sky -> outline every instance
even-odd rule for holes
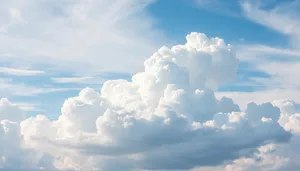
[[[299,157],[300,149],[292,150],[300,139],[300,82],[298,78],[300,71],[300,0],[121,0],[40,0],[0,0],[0,121],[0,145],[6,148],[8,142],[18,139],[10,148],[17,147],[17,151],[0,149],[0,169],[23,170],[34,170],[42,167],[48,170],[117,170],[141,170],[228,171],[280,171],[284,170],[299,171],[300,166],[296,161]],[[25,161],[21,156],[30,154],[31,158]],[[52,150],[57,147],[62,149],[63,154]]]

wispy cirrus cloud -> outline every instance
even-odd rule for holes
[[[0,62],[9,60],[14,62],[21,66],[23,63],[38,64],[48,64],[57,69],[70,72],[83,73],[90,74],[109,71],[120,72],[133,72],[138,70],[141,66],[141,62],[155,50],[159,46],[158,42],[163,39],[162,35],[153,26],[154,21],[148,14],[146,8],[154,0],[126,0],[82,1],[78,0],[72,1],[65,0],[58,2],[54,0],[36,2],[32,0],[21,1],[17,0],[3,1],[0,8],[0,27],[2,31],[0,35]]]
[[[0,68],[0,73],[9,75],[20,76],[33,76],[38,75],[45,74],[45,71],[39,70],[22,69],[18,68],[2,67],[0,67]]]
[[[53,93],[56,92],[60,92],[76,90],[80,90],[82,88],[80,87],[67,87],[47,86],[38,86],[30,85],[22,83],[16,83],[11,80],[13,79],[0,79],[0,93],[2,97],[22,96],[35,96],[43,94]]]
[[[294,49],[288,48],[273,47],[265,45],[259,44],[255,44],[250,46],[248,45],[244,46],[245,49],[243,50],[249,50],[253,52],[267,54],[275,54],[283,56],[289,56],[300,57],[300,51]],[[243,48],[243,46],[240,46],[240,48]]]
[[[25,111],[28,112],[32,111],[36,111],[38,110],[38,106],[41,104],[34,103],[22,102],[16,102],[15,104],[20,108]]]
[[[89,76],[85,77],[59,77],[51,78],[54,82],[59,83],[80,83],[84,82],[93,78],[94,77],[90,77]]]
[[[278,3],[274,5],[269,8],[264,8],[268,1],[259,3],[254,3],[250,1],[245,1],[242,5],[243,12],[245,17],[250,20],[273,30],[281,33],[287,36],[290,41],[289,48],[293,49],[299,52],[300,50],[300,32],[299,34],[300,26],[300,20],[299,16],[300,14],[299,10],[300,6],[300,0],[293,0],[291,1],[285,1]]]
[[[51,79],[54,83],[65,84],[76,84],[93,85],[99,85],[104,83],[105,79],[101,77],[85,76],[79,77],[81,76],[73,76],[69,77],[52,77]]]
[[[295,0],[293,1],[286,1],[281,3],[275,4],[268,8],[264,7],[268,1],[259,3],[254,3],[250,1],[245,1],[241,6],[243,10],[244,15],[247,19],[281,33],[286,36],[290,43],[289,45],[283,44],[282,47],[274,47],[266,45],[251,45],[241,46],[240,51],[242,60],[245,60],[249,62],[255,63],[256,67],[269,74],[274,76],[263,82],[270,85],[275,83],[274,82],[280,83],[280,88],[287,88],[296,89],[300,87],[300,83],[295,78],[295,73],[300,72],[300,47],[298,41],[300,39],[300,35],[298,30],[300,30],[300,19],[298,14],[300,14],[299,10],[300,4],[300,0]]]

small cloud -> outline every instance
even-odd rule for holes
[[[15,103],[15,105],[16,105],[24,111],[28,111],[26,112],[31,111],[37,111],[37,107],[39,104],[30,103],[18,102],[20,103]]]
[[[0,73],[7,74],[7,75],[22,76],[33,76],[38,75],[45,74],[45,72],[40,70],[30,70],[26,69],[12,68],[4,67],[0,67]]]
[[[13,94],[13,95],[18,96],[33,96],[42,94],[46,94],[58,92],[63,92],[75,90],[81,90],[81,88],[54,88],[56,87],[52,88],[53,87],[49,88],[32,88],[32,87],[28,89],[31,91],[18,91],[14,93]]]
[[[58,92],[62,92],[78,90],[82,89],[83,88],[71,87],[64,88],[56,87],[36,87],[25,84],[21,84],[13,83],[8,79],[9,80],[1,80],[0,78],[0,93],[1,95],[6,97],[17,96],[34,96],[42,94],[46,94]]]
[[[275,54],[282,55],[293,56],[300,57],[300,51],[299,51],[292,49],[288,49],[272,47],[264,45],[252,45],[254,46],[249,46],[248,49],[251,50],[258,52],[260,52],[268,54]]]
[[[63,84],[75,84],[92,85],[98,85],[103,84],[106,79],[101,76],[94,77],[92,76],[85,76],[79,77],[81,76],[76,76],[72,77],[72,76],[70,77],[55,77],[51,78],[52,81],[56,83]]]
[[[84,83],[88,80],[92,79],[93,77],[88,76],[86,77],[59,77],[51,78],[54,82],[59,83]]]

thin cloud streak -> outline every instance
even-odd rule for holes
[[[22,69],[18,68],[12,68],[4,67],[0,67],[0,73],[9,75],[20,76],[33,76],[38,75],[45,74],[45,71],[39,70]]]

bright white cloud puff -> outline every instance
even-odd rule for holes
[[[208,38],[205,34],[197,33],[192,33],[186,36],[186,44],[173,46],[172,48],[162,47],[144,62],[144,71],[134,75],[131,81],[123,80],[110,80],[105,82],[100,93],[88,87],[83,89],[78,96],[67,99],[61,109],[61,114],[57,120],[50,121],[46,116],[40,115],[26,119],[22,111],[6,99],[0,100],[0,117],[1,121],[0,134],[0,168],[7,170],[84,170],[118,171],[131,170],[187,170],[199,167],[223,165],[229,161],[236,161],[226,168],[236,168],[239,160],[260,154],[256,149],[275,143],[282,143],[289,142],[294,132],[299,131],[299,122],[298,105],[290,101],[278,101],[259,105],[251,102],[245,111],[240,111],[239,107],[230,99],[225,97],[219,100],[214,96],[214,91],[219,85],[234,79],[238,62],[232,47],[219,38]]]

